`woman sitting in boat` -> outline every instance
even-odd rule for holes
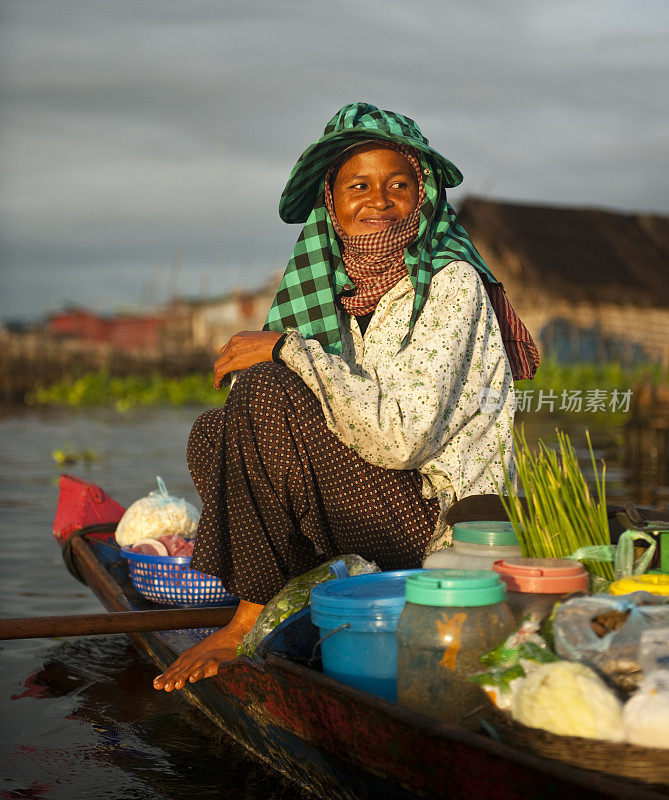
[[[386,570],[420,567],[427,547],[442,538],[444,513],[457,498],[492,493],[512,464],[513,378],[532,377],[539,359],[535,345],[448,204],[445,190],[462,182],[460,170],[431,148],[412,119],[362,103],[346,105],[326,126],[323,137],[300,156],[282,196],[279,211],[284,222],[305,223],[262,332],[239,332],[223,348],[214,368],[217,388],[230,373],[239,373],[224,407],[205,412],[195,423],[188,443],[188,464],[203,505],[191,568],[217,576],[241,599],[233,621],[187,651],[153,683],[168,691],[216,674],[220,663],[231,659],[263,607],[292,578],[335,556],[355,552]]]

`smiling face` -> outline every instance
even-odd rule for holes
[[[400,152],[373,144],[367,144],[356,148],[338,170],[332,190],[335,212],[340,225],[348,236],[357,236],[385,230],[415,210],[418,200],[418,180],[412,165]]]

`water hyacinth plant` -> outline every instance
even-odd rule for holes
[[[505,468],[505,495],[499,492],[501,500],[517,535],[524,556],[542,558],[562,558],[570,556],[584,546],[611,546],[606,504],[605,481],[605,462],[599,475],[588,430],[586,436],[594,474],[596,497],[591,493],[568,435],[556,429],[559,451],[550,448],[540,439],[538,452],[531,451],[522,428],[514,432],[514,458],[519,484],[525,495],[527,508],[523,504],[513,481]],[[590,573],[608,582],[614,579],[613,565],[609,562],[587,561],[583,563]]]
[[[60,381],[47,387],[37,387],[26,395],[27,405],[63,405],[72,407],[87,406],[112,405],[122,412],[137,406],[149,407],[194,405],[199,406],[216,406],[224,403],[228,389],[217,391],[213,389],[213,374],[193,374],[180,377],[166,377],[159,374],[113,376],[103,370],[69,380]]]

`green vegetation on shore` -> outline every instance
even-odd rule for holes
[[[517,411],[521,413],[551,414],[557,416],[575,416],[586,421],[596,414],[599,419],[611,423],[621,423],[628,419],[635,402],[635,396],[641,389],[648,390],[652,387],[669,385],[669,375],[659,364],[647,364],[632,368],[623,368],[619,363],[601,364],[591,363],[559,364],[551,359],[545,359],[541,363],[534,380],[515,381]]]
[[[112,377],[106,371],[87,374],[77,379],[57,382],[47,387],[39,387],[28,393],[25,400],[28,405],[101,406],[114,406],[121,412],[136,406],[181,406],[185,405],[208,406],[221,405],[227,396],[227,389],[219,391],[213,389],[213,375],[193,374],[177,378],[170,378],[155,374],[143,376]]]
[[[614,362],[607,364],[588,363],[560,364],[547,357],[541,363],[534,380],[515,381],[515,389],[520,391],[530,389],[547,391],[551,390],[559,394],[562,390],[614,390],[624,391],[644,383],[656,385],[669,382],[669,376],[659,364],[646,364],[631,368],[624,368],[618,363]]]
[[[624,410],[632,399],[624,394],[643,385],[667,384],[668,377],[659,366],[649,365],[632,369],[624,369],[616,363],[606,365],[588,364],[560,365],[547,359],[542,363],[534,380],[517,381],[515,384],[520,412],[578,415],[586,418],[596,413],[611,420],[623,420],[628,411]],[[170,378],[155,374],[143,376],[111,377],[106,371],[87,374],[77,379],[61,381],[46,387],[38,387],[27,394],[26,401],[29,405],[93,406],[100,405],[114,406],[121,411],[137,406],[180,406],[184,405],[211,406],[221,405],[227,395],[227,390],[217,391],[212,388],[213,375],[193,374],[178,378]]]

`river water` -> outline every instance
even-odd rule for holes
[[[129,800],[197,798],[286,798],[296,796],[296,789],[250,759],[176,693],[157,693],[150,685],[156,669],[135,652],[123,635],[116,636],[0,642],[0,797],[10,799],[71,800],[75,798]],[[121,414],[112,410],[17,410],[0,417],[0,617],[31,616],[100,612],[100,605],[93,595],[66,572],[51,531],[58,493],[57,484],[60,470],[76,474],[97,483],[124,506],[155,488],[155,476],[161,475],[171,492],[199,506],[183,456],[190,427],[199,410],[189,409],[137,409]],[[639,482],[622,467],[620,431],[589,425],[598,457],[606,457],[609,503],[633,498],[630,488]],[[52,461],[52,450],[94,450],[97,460],[61,468]],[[528,440],[551,439],[554,422],[536,415],[527,421]],[[586,456],[582,422],[561,426],[570,431],[581,455]],[[651,493],[660,506],[669,502],[669,487],[654,486]]]

